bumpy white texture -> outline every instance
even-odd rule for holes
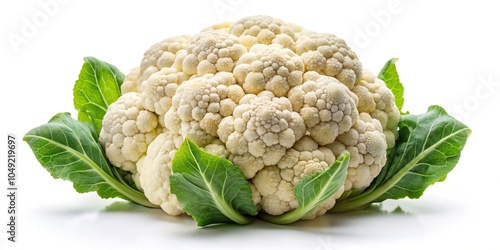
[[[321,75],[315,72],[309,72],[304,75],[304,83],[291,89],[288,94],[288,98],[292,104],[293,110],[299,113],[303,119],[307,129],[307,134],[311,136],[318,144],[325,145],[333,142],[341,134],[349,130],[358,118],[358,112],[356,108],[357,98],[348,88],[343,85],[335,78]]]
[[[275,97],[271,92],[265,91],[258,95],[248,94],[241,100],[239,104],[234,110],[232,116],[225,117],[221,122],[217,133],[221,141],[225,143],[230,153],[229,159],[237,165],[241,167],[243,174],[248,178],[252,178],[256,172],[265,166],[269,166],[277,164],[285,153],[287,149],[292,147],[296,141],[302,137],[305,131],[304,122],[298,113],[294,112],[288,99]]]
[[[266,44],[277,43],[287,48],[294,48],[295,34],[293,28],[285,24],[282,20],[266,16],[251,16],[242,19],[234,23],[229,30],[229,33],[239,37],[242,44],[248,49],[257,44]]]
[[[247,53],[247,49],[239,43],[239,39],[235,36],[227,33],[223,30],[217,30],[213,31],[206,31],[192,37],[186,49],[187,54],[183,61],[182,67],[184,72],[189,75],[195,75],[202,76],[206,74],[214,74],[218,72],[232,72],[236,62],[243,54]]]
[[[210,143],[217,138],[217,132],[219,124],[224,117],[232,114],[234,109],[239,101],[245,94],[243,90],[239,85],[235,84],[235,79],[231,73],[221,72],[215,75],[209,74],[184,82],[178,89],[172,101],[172,107],[165,116],[165,123],[167,128],[180,134],[185,138],[189,138],[201,147]]]
[[[386,148],[394,146],[399,118],[393,95],[381,81],[364,69],[354,53],[342,39],[330,34],[321,34],[270,16],[251,16],[237,21],[214,24],[191,36],[183,35],[165,39],[147,49],[139,66],[129,71],[122,86],[123,95],[107,112],[100,140],[113,164],[131,173],[137,185],[142,188],[152,203],[160,205],[169,215],[182,214],[182,209],[168,187],[172,158],[184,139],[189,138],[205,151],[228,159],[240,168],[249,182],[257,208],[269,214],[281,214],[298,207],[292,189],[305,176],[325,170],[345,149],[351,153],[347,180],[341,189],[304,218],[310,219],[323,214],[334,205],[337,198],[346,190],[366,188],[378,173],[385,162]]]
[[[325,75],[334,77],[351,89],[356,82],[361,78],[362,68],[361,62],[357,58],[355,54],[347,45],[344,40],[337,37],[331,34],[308,32],[299,36],[296,43],[296,53],[302,57],[307,71],[315,71]]]
[[[159,71],[163,68],[168,67],[172,67],[182,72],[182,64],[178,61],[181,61],[185,55],[185,50],[191,37],[184,35],[180,36],[170,37],[152,45],[144,54],[140,65],[140,69],[137,80],[137,91],[142,93],[142,83],[148,79],[151,75]]]
[[[140,175],[140,182],[145,195],[151,203],[158,205],[168,214],[173,215],[177,215],[184,213],[175,195],[171,194],[170,189],[170,177],[172,173],[172,164],[171,162],[178,148],[175,144],[173,135],[167,131],[161,134],[152,142],[147,151],[147,155],[137,163],[137,170]]]
[[[386,161],[387,142],[380,123],[378,120],[374,119],[367,113],[360,113],[360,118],[349,131],[339,136],[334,143],[327,145],[335,155],[339,155],[345,150],[349,151],[350,155],[348,174],[344,186],[345,192],[354,188],[360,190],[364,189],[369,186],[373,180],[380,172]]]
[[[166,67],[157,72],[153,74],[144,82],[143,87],[143,91],[141,94],[141,100],[145,108],[155,113],[160,116],[164,116],[167,111],[169,110],[172,105],[172,99],[179,85],[188,79],[188,76],[184,73],[182,71],[180,72],[175,68]]]
[[[130,92],[137,92],[139,76],[140,74],[140,67],[135,67],[126,75],[123,82],[121,86],[121,92],[122,94]]]
[[[101,144],[104,149],[111,164],[124,170],[129,171],[135,171],[136,167],[136,163],[141,157],[145,155],[149,145],[163,129],[159,126],[158,119],[154,113],[147,110],[142,106],[139,94],[135,92],[131,92],[122,95],[113,103],[109,106],[107,112],[103,118],[102,127],[99,138]]]
[[[371,117],[377,120],[381,123],[386,139],[389,148],[394,147],[398,134],[397,128],[400,117],[400,113],[395,103],[395,99],[390,89],[388,89],[385,83],[370,72],[364,68],[362,77],[359,83],[356,84],[352,90],[358,97],[358,107],[359,112],[364,112],[369,113]]]
[[[298,203],[294,195],[293,189],[305,176],[323,171],[336,160],[335,156],[329,148],[320,146],[310,136],[304,136],[294,144],[293,148],[288,149],[277,165],[266,167],[257,173],[257,175],[252,180],[262,197],[261,205],[264,212],[274,215],[279,215],[297,208]],[[309,214],[306,218],[313,218],[323,214],[329,209],[333,207],[336,199],[343,193],[343,189],[337,192],[334,198],[328,199],[324,202],[314,211]]]
[[[238,82],[247,93],[257,94],[264,90],[271,91],[275,96],[279,97],[286,96],[289,89],[302,83],[302,75],[304,71],[304,66],[300,57],[295,54],[292,50],[285,48],[278,44],[265,45],[261,44],[257,44],[252,47],[249,52],[244,55],[238,60],[237,65],[234,70],[234,74]]]

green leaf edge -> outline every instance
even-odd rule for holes
[[[73,103],[74,107],[78,112],[77,118],[79,121],[91,123],[96,129],[99,134],[102,126],[102,121],[103,117],[93,117],[92,114],[87,107],[92,106],[103,111],[104,115],[105,114],[109,105],[115,101],[115,100],[108,101],[103,92],[100,88],[98,91],[106,107],[103,107],[93,102],[89,102],[82,104],[78,103],[76,96],[81,94],[82,90],[78,89],[77,87],[83,84],[81,78],[84,73],[85,66],[88,65],[92,69],[94,78],[95,85],[99,88],[99,79],[98,75],[101,74],[102,68],[103,66],[106,67],[115,80],[117,93],[117,97],[121,96],[121,86],[123,83],[125,76],[118,68],[111,64],[91,56],[83,57],[84,62],[79,73],[78,78],[75,82],[73,89]]]
[[[203,180],[205,184],[208,188],[213,200],[217,201],[215,204],[218,210],[226,217],[232,221],[240,225],[245,225],[250,224],[254,219],[243,215],[227,203],[223,198],[218,195],[214,196],[214,192],[209,184],[210,184],[203,175]],[[177,154],[183,146],[188,147],[190,153],[192,158],[196,160],[198,166],[198,161],[193,154],[193,149],[200,152],[200,154],[208,154],[214,157],[220,158],[220,160],[225,161],[235,168],[239,172],[241,173],[241,178],[244,178],[243,174],[242,174],[240,169],[228,160],[219,156],[208,153],[202,150],[192,141],[188,138],[186,138],[179,148],[174,157],[173,161],[177,158]],[[198,226],[203,227],[209,225],[216,223],[205,223],[197,219],[197,216],[189,213],[185,208],[183,202],[177,197],[182,207],[185,212],[196,220]],[[170,178],[178,178],[190,183],[184,176],[182,172],[178,172],[172,163],[172,174]],[[258,213],[255,208],[255,213],[250,215],[254,216]],[[249,190],[251,188],[248,186]],[[172,180],[170,183],[172,184]]]
[[[112,187],[131,201],[140,205],[153,208],[158,208],[158,205],[153,204],[140,192],[120,182],[115,176],[111,177],[100,167],[86,155],[79,152],[72,148],[58,142],[51,140],[48,138],[30,134],[30,132],[41,127],[45,125],[45,124],[31,130],[23,137],[23,141],[24,141],[30,145],[30,140],[35,139],[41,140],[54,145],[67,151],[81,159],[95,171]],[[55,176],[50,173],[53,178],[57,179],[61,179],[72,182],[72,181],[66,178],[60,177]],[[64,114],[70,114],[67,112],[63,112],[56,114],[53,118],[59,115]],[[114,166],[110,165],[110,169],[115,168]],[[78,191],[75,187],[76,191],[80,193],[86,193]],[[45,166],[42,167],[46,168]]]
[[[434,144],[409,162],[395,174],[388,179],[389,180],[371,190],[368,189],[355,196],[348,197],[337,204],[329,211],[334,212],[344,212],[359,209],[367,206],[375,202],[383,202],[376,200],[401,180],[418,162],[424,158],[436,148],[450,138],[464,132],[467,132],[466,137],[470,136],[472,130],[466,126],[442,138],[438,144]],[[437,105],[431,105],[428,110],[435,109],[439,109],[444,115],[448,115],[444,108]],[[440,179],[436,182],[442,181],[446,178],[447,174]],[[427,188],[435,182],[426,187]],[[389,162],[385,164],[391,164]],[[419,198],[418,196],[413,198]]]
[[[284,225],[286,224],[290,224],[299,220],[319,206],[319,205],[329,197],[321,197],[327,190],[328,185],[324,185],[321,189],[318,196],[312,200],[309,204],[305,205],[304,204],[300,204],[300,200],[297,208],[293,210],[283,214],[276,216],[271,215],[264,213],[260,213],[259,217],[264,220],[271,223]],[[330,183],[332,179],[336,177],[337,174],[341,174],[341,184],[335,190],[331,190],[333,194],[339,190],[343,185],[347,176],[348,165],[350,158],[350,154],[348,151],[344,151],[328,168],[322,171],[305,177],[301,180],[297,184],[294,189],[295,196],[297,199],[297,192],[299,192],[299,188],[305,183],[307,183],[314,179],[320,178],[326,175],[330,175],[330,180],[326,183]]]
[[[397,73],[396,62],[400,59],[396,58],[391,58],[393,59],[388,60],[382,68],[378,74],[378,78],[385,82],[386,86],[390,89],[394,96],[395,100],[396,106],[401,114],[406,114],[409,112],[404,112],[402,111],[404,104],[404,87],[400,80],[398,72]]]

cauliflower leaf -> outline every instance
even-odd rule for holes
[[[418,115],[402,115],[399,125],[399,137],[394,148],[390,153],[387,161],[381,172],[368,188],[361,192],[341,199],[331,211],[340,212],[361,208],[376,202],[381,202],[387,199],[418,198],[422,195],[426,188],[433,184],[444,180],[448,174],[457,164],[461,153],[471,132],[470,128],[446,113],[442,107],[431,105],[426,113]]]
[[[298,207],[292,211],[276,216],[265,214],[260,214],[260,217],[265,220],[277,224],[289,224],[299,220],[312,211],[327,199],[336,193],[343,185],[347,175],[348,166],[350,155],[348,151],[344,151],[335,162],[334,162],[326,169],[318,173],[306,176],[294,187],[294,194],[298,201]]]
[[[120,88],[125,76],[114,66],[110,64],[92,57],[85,57],[84,62],[77,81],[75,83],[73,91],[74,105],[75,108],[78,112],[78,120],[91,123],[96,129],[99,134],[102,126],[102,120],[107,110],[108,106],[119,98],[121,94]]]
[[[27,142],[40,163],[53,177],[71,181],[76,191],[80,193],[92,192],[96,191],[101,198],[113,198],[117,197],[128,200],[147,207],[158,207],[153,204],[139,191],[130,186],[122,180],[115,168],[109,164],[105,155],[99,144],[96,130],[91,124],[78,121],[72,118],[69,113],[58,113],[48,123],[35,128],[31,130],[24,136],[23,140]]]
[[[224,158],[204,152],[196,146],[196,144],[188,139],[185,139],[176,153],[172,162],[172,174],[170,178],[170,186],[172,194],[175,194],[185,212],[194,218],[200,226],[223,223],[230,223],[234,222],[242,225],[249,224],[252,220],[243,214],[254,216],[258,213],[252,199],[252,192],[248,183],[239,168]]]
[[[391,90],[393,94],[395,99],[395,103],[399,111],[403,114],[402,110],[404,103],[404,85],[400,82],[399,75],[396,69],[396,63],[398,60],[398,58],[392,58],[384,65],[382,69],[379,73],[378,78],[384,81],[387,87]]]

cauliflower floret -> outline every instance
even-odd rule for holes
[[[169,179],[171,172],[171,161],[184,139],[189,138],[205,151],[226,158],[239,167],[249,182],[257,208],[276,216],[298,207],[293,191],[297,183],[308,175],[324,171],[345,149],[351,153],[347,178],[343,187],[303,218],[310,219],[323,214],[332,207],[344,191],[366,188],[379,173],[386,160],[386,149],[394,146],[400,115],[391,92],[381,80],[363,68],[355,53],[346,45],[345,41],[331,34],[322,34],[267,16],[251,16],[232,23],[226,22],[209,26],[196,35],[171,37],[153,45],[145,52],[140,66],[131,70],[122,83],[122,96],[110,106],[104,118],[100,141],[111,163],[126,171],[151,202],[159,205],[170,215],[184,213],[174,195],[170,194]]]
[[[258,44],[252,47],[249,52],[245,54],[238,60],[237,65],[234,70],[234,74],[238,82],[247,93],[257,94],[264,90],[268,90],[278,97],[286,96],[289,89],[302,83],[302,75],[304,71],[304,66],[300,57],[295,54],[291,49],[284,49],[281,45],[277,44],[266,45]]]
[[[292,28],[287,26],[284,22],[279,19],[266,16],[249,16],[251,17],[244,18],[234,23],[229,30],[229,33],[238,36],[245,47],[249,49],[256,44],[266,44],[277,43],[286,48],[294,49],[295,43],[295,34]]]
[[[356,82],[361,78],[362,68],[361,62],[357,58],[356,54],[346,45],[345,41],[331,34],[320,34],[312,32],[305,32],[296,40],[296,53],[302,57],[306,70],[311,71],[315,71],[322,74],[334,77],[351,89]]]
[[[172,107],[165,116],[165,123],[167,128],[174,132],[177,132],[185,138],[189,138],[199,146],[202,147],[213,141],[217,136],[217,130],[221,121],[224,117],[232,114],[234,109],[245,93],[241,87],[237,85],[234,78],[231,73],[221,72],[215,75],[209,74],[185,82],[177,88],[177,93],[172,100]]]
[[[144,105],[144,107],[150,111],[155,113],[160,116],[160,122],[164,122],[162,118],[172,105],[172,99],[179,85],[188,79],[188,77],[185,73],[181,72],[174,68],[162,68],[161,70],[151,75],[143,85],[143,91],[141,94],[141,100]]]
[[[335,156],[329,148],[325,147],[320,147],[310,136],[304,136],[294,144],[293,148],[288,149],[285,154],[276,166],[269,166],[259,171],[252,180],[262,197],[261,202],[262,209],[267,213],[273,215],[278,215],[297,208],[298,204],[293,191],[298,182],[308,175],[320,172],[327,168],[332,163],[335,161]],[[343,193],[343,188],[333,196],[329,198],[305,217],[311,219],[317,216],[321,215],[334,206],[336,199]]]
[[[209,26],[201,30],[201,32],[214,31],[223,31],[227,33],[229,33],[229,31],[230,27],[234,24],[231,22],[222,22],[224,23],[220,23]]]
[[[226,117],[222,120],[217,133],[221,141],[225,143],[230,153],[229,159],[234,163],[241,167],[242,171],[246,178],[252,178],[256,172],[265,166],[269,166],[277,164],[285,153],[287,149],[292,147],[296,141],[302,137],[305,131],[304,122],[298,113],[294,112],[288,99],[283,97],[279,98],[275,97],[271,92],[265,91],[257,95],[249,94],[245,96],[234,110],[233,115]]]
[[[304,75],[304,83],[291,89],[288,94],[288,98],[291,102],[294,110],[300,114],[303,119],[307,129],[306,133],[312,137],[318,144],[323,145],[331,143],[341,134],[349,130],[358,118],[358,112],[356,108],[357,97],[343,85],[334,78],[320,75],[315,72],[309,72]]]
[[[260,203],[262,210],[271,215],[278,215],[296,208],[298,204],[293,194],[293,186],[290,182],[282,181],[279,168],[275,166],[268,166],[258,172],[256,176],[251,180],[261,195],[261,203]]]
[[[145,195],[151,203],[158,205],[168,214],[173,215],[178,215],[184,212],[175,195],[171,194],[170,189],[170,180],[172,165],[171,161],[173,158],[178,148],[176,145],[174,135],[167,131],[155,137],[157,138],[149,145],[146,156],[140,159],[137,163],[137,170],[140,175],[140,182]]]
[[[103,119],[102,126],[100,133],[99,140],[111,164],[124,170],[129,171],[135,171],[136,167],[136,163],[146,152],[149,145],[163,129],[159,126],[156,114],[144,109],[141,103],[141,98],[137,92],[129,92],[119,97],[118,100],[110,105]]]
[[[221,141],[218,139],[216,139],[209,144],[201,148],[204,151],[208,153],[222,157],[227,159],[229,155],[229,152],[225,146],[225,144]]]
[[[351,154],[347,177],[344,185],[345,191],[351,190],[353,188],[361,190],[369,186],[372,181],[380,172],[386,161],[386,157],[387,143],[381,125],[379,121],[370,117],[368,113],[360,113],[360,118],[356,124],[347,132],[339,136],[334,143],[327,145],[337,157],[346,149]]]
[[[360,82],[356,84],[352,90],[358,97],[358,108],[359,112],[365,112],[369,113],[371,117],[377,120],[381,123],[386,139],[389,148],[394,147],[398,134],[397,128],[400,117],[400,113],[395,103],[394,96],[389,88],[388,89],[385,83],[370,72],[364,68],[362,77]]]
[[[142,61],[140,65],[140,70],[137,81],[138,85],[138,91],[142,93],[142,82],[147,80],[153,73],[157,72],[163,68],[172,66],[182,72],[182,65],[178,61],[182,59],[185,54],[185,50],[189,41],[190,37],[186,35],[177,36],[165,39],[151,46],[144,54]]]
[[[183,60],[182,66],[185,73],[189,75],[195,75],[202,76],[206,74],[214,74],[218,72],[232,72],[237,60],[244,54],[247,53],[247,49],[239,43],[239,39],[235,36],[222,31],[218,30],[216,31],[209,31],[203,32],[191,38],[186,49],[187,54]]]
[[[140,76],[140,67],[135,67],[126,75],[123,82],[121,86],[121,92],[122,94],[130,92],[137,92],[138,85],[138,81]]]

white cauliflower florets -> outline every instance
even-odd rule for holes
[[[140,175],[140,181],[145,195],[151,203],[158,205],[167,213],[171,215],[177,215],[184,212],[175,195],[171,194],[170,189],[170,180],[172,163],[171,162],[178,148],[175,143],[174,136],[167,131],[167,132],[158,135],[148,148],[147,156],[141,159],[137,164],[137,170]]]
[[[248,49],[257,44],[266,44],[277,43],[287,48],[294,48],[295,34],[292,28],[279,19],[266,16],[249,16],[251,17],[244,18],[234,23],[229,30],[229,33],[238,37],[243,45]]]
[[[346,182],[343,186],[304,218],[309,219],[323,214],[332,207],[344,191],[366,188],[379,173],[386,160],[386,150],[394,145],[399,117],[392,93],[381,80],[363,68],[356,55],[343,40],[331,34],[322,34],[267,16],[251,16],[232,23],[227,22],[209,26],[193,36],[186,35],[169,38],[153,45],[145,53],[139,67],[133,69],[125,78],[122,88],[123,96],[110,106],[104,119],[100,140],[111,163],[131,173],[152,203],[160,205],[168,214],[176,215],[183,212],[174,195],[170,193],[171,160],[184,139],[189,138],[205,151],[226,158],[239,167],[249,181],[255,205],[267,213],[278,216],[299,206],[292,189],[305,177],[328,168],[345,149],[351,154]]]
[[[172,99],[179,85],[188,79],[188,76],[181,71],[180,73],[176,68],[170,68],[166,67],[168,68],[163,68],[159,71],[151,75],[143,84],[143,91],[141,94],[141,100],[144,105],[144,107],[150,111],[154,112],[162,118],[172,105]]]
[[[237,165],[241,167],[243,174],[248,178],[252,178],[258,170],[264,167],[277,164],[285,153],[287,148],[292,147],[297,140],[301,138],[305,131],[304,122],[298,113],[292,111],[291,105],[288,99],[274,97],[271,92],[262,92],[257,96],[250,94],[245,96],[234,110],[233,115],[224,118],[221,122],[217,133],[222,142],[224,142],[230,153],[229,159]]]
[[[184,83],[178,88],[177,92],[172,101],[172,107],[165,116],[165,123],[168,128],[180,134],[185,138],[187,137],[194,141],[198,146],[204,146],[213,141],[217,136],[218,125],[224,117],[232,114],[234,109],[245,93],[240,86],[235,84],[235,79],[231,73],[221,72],[216,75],[207,74],[202,77],[192,79]]]
[[[323,171],[331,165],[335,160],[335,156],[329,148],[319,146],[310,136],[304,136],[294,144],[293,148],[288,149],[277,166],[269,166],[258,172],[256,176],[252,180],[262,197],[261,206],[264,211],[273,215],[278,215],[297,208],[298,203],[294,195],[293,189],[305,176]],[[335,198],[329,199],[321,204],[316,211],[309,215],[310,218],[321,215],[334,206],[336,198],[341,196],[343,189],[335,194]]]
[[[331,34],[318,34],[313,32],[309,32],[305,34],[301,34],[296,43],[296,53],[302,57],[306,70],[311,71],[315,71],[322,74],[334,77],[351,89],[356,82],[361,78],[362,66],[360,62],[353,51],[346,45],[345,41]]]
[[[198,76],[202,76],[205,74],[214,74],[218,72],[232,72],[236,62],[241,56],[247,52],[246,48],[239,43],[239,39],[235,36],[227,33],[222,30],[218,30],[216,31],[209,31],[203,32],[198,35],[192,37],[186,49],[187,54],[183,61],[183,69],[186,74],[191,75],[197,74]]]
[[[348,172],[344,186],[345,192],[353,188],[361,190],[369,186],[372,181],[380,172],[386,161],[386,156],[387,144],[386,139],[379,121],[370,117],[368,113],[360,113],[360,118],[356,124],[347,132],[339,136],[334,143],[327,145],[337,157],[345,150],[349,151],[350,157]]]
[[[364,112],[369,113],[372,118],[376,119],[381,123],[389,149],[393,147],[398,136],[397,128],[400,116],[400,112],[396,106],[394,96],[389,88],[388,89],[384,82],[367,70],[363,70],[363,74],[361,80],[354,86],[352,90],[358,97],[358,107],[359,112]]]
[[[320,75],[314,72],[310,72],[304,75],[304,83],[291,89],[288,94],[288,99],[292,102],[293,110],[299,113],[303,119],[306,126],[308,134],[320,145],[325,145],[331,143],[341,134],[349,130],[358,118],[358,112],[356,108],[357,97],[343,85],[338,82],[335,78]]]
[[[304,69],[303,61],[291,49],[284,49],[281,45],[277,44],[267,45],[258,44],[253,46],[249,52],[244,55],[238,60],[237,65],[234,70],[234,74],[238,82],[247,93],[257,94],[264,90],[271,91],[275,96],[279,97],[286,96],[289,89],[302,83],[302,76]]]
[[[140,67],[135,67],[126,75],[123,82],[121,86],[121,93],[124,94],[130,92],[137,92],[139,77],[140,79]]]
[[[179,61],[183,60],[184,54],[184,49],[186,49],[190,37],[186,35],[177,36],[165,39],[151,46],[144,54],[142,61],[140,65],[140,70],[137,79],[137,91],[142,93],[142,83],[148,79],[151,75],[163,68],[172,67],[182,71],[182,65]]]
[[[132,171],[136,169],[135,163],[145,154],[150,144],[163,129],[159,126],[157,115],[143,108],[139,94],[135,92],[131,92],[123,95],[115,102],[110,105],[103,119],[102,126],[99,139],[111,164],[124,170],[128,171]]]

